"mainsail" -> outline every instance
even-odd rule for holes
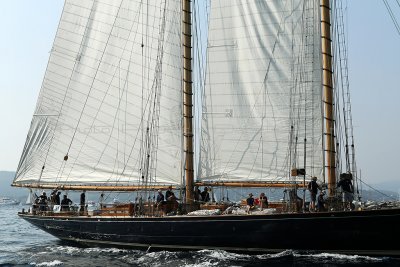
[[[269,181],[289,178],[291,168],[305,168],[308,175],[323,176],[322,127],[322,114],[320,20],[320,8],[319,1],[309,0],[278,0],[260,1],[219,0],[211,1],[206,75],[201,136],[201,157],[199,161],[199,179],[203,181]]]
[[[40,93],[35,112],[27,138],[14,183],[25,186],[42,184],[53,185],[80,185],[85,184],[114,186],[115,185],[135,185],[180,184],[182,179],[181,154],[181,98],[182,68],[180,38],[181,32],[180,1],[138,1],[110,0],[90,1],[66,0]]]

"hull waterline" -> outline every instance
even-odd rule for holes
[[[61,239],[91,246],[110,246],[144,248],[193,250],[202,249],[220,249],[229,251],[252,252],[275,252],[290,249],[302,251],[320,251],[336,253],[367,255],[400,255],[400,244],[396,241],[400,236],[400,209],[382,210],[292,214],[254,215],[238,216],[231,215],[199,217],[183,216],[159,217],[89,217],[79,216],[73,217],[45,216],[26,214],[19,214],[19,216],[41,229]]]

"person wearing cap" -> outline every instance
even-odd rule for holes
[[[247,213],[250,213],[250,209],[251,210],[255,208],[254,204],[254,200],[253,195],[254,194],[250,193],[248,198],[246,199],[247,209]]]
[[[318,190],[320,187],[317,183],[317,177],[314,176],[308,184],[308,189],[310,193],[310,206],[309,210],[311,211],[315,211],[315,206]]]

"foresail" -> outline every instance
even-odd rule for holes
[[[179,184],[182,178],[181,155],[181,59],[180,36],[181,32],[180,1],[154,1],[100,0],[94,1],[66,0],[40,93],[35,112],[18,168],[14,183],[19,184],[86,184],[118,185],[135,184],[146,185],[169,184]]]
[[[201,152],[199,163],[199,179],[215,181],[269,181],[289,178],[291,167],[306,168],[307,175],[321,176],[323,169],[322,134],[320,35],[320,19],[319,2],[312,0],[261,0],[250,1],[230,0],[212,0],[211,5],[207,60],[206,81],[202,111]],[[306,153],[306,164],[304,164],[304,153]],[[303,147],[306,139],[306,151]]]

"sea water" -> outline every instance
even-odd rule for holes
[[[184,266],[191,267],[214,266],[222,267],[241,266],[317,266],[325,266],[329,267],[340,266],[400,266],[400,259],[389,257],[375,257],[321,253],[301,253],[289,250],[280,253],[266,254],[242,254],[232,253],[220,250],[204,250],[188,252],[172,251],[146,251],[129,249],[85,247],[74,246],[64,243],[56,238],[36,228],[17,216],[17,212],[28,207],[18,206],[0,207],[0,266],[136,266],[167,267]]]

